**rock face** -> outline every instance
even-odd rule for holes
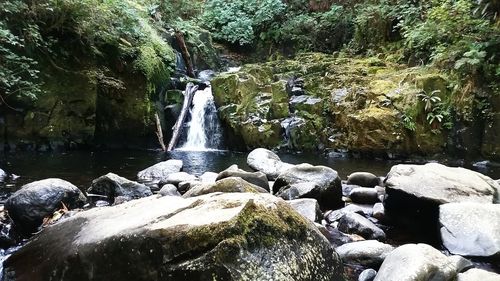
[[[470,269],[463,273],[458,274],[458,278],[457,281],[499,281],[500,279],[500,275],[495,273],[479,269]]]
[[[359,214],[355,213],[346,213],[340,220],[338,225],[338,229],[344,233],[357,234],[367,239],[385,240],[385,234],[382,230],[369,220]]]
[[[158,183],[162,180],[166,180],[169,174],[178,172],[182,169],[183,163],[181,160],[168,160],[156,164],[143,170],[139,172],[137,176],[139,180],[146,181],[150,181]]]
[[[347,180],[347,184],[352,185],[358,185],[364,187],[374,187],[380,184],[380,180],[378,177],[371,173],[365,172],[356,172],[349,175]]]
[[[490,178],[477,172],[462,168],[454,168],[435,163],[430,163],[423,165],[397,165],[391,168],[386,180],[386,188],[390,198],[390,193],[399,192],[424,200],[434,202],[438,204],[457,202],[470,202],[487,203],[498,202],[498,191],[500,187],[497,183]]]
[[[374,281],[409,281],[438,280],[455,280],[457,274],[457,270],[453,261],[437,250],[426,244],[407,244],[397,248],[388,255],[381,266]]]
[[[247,157],[247,163],[251,168],[264,173],[269,180],[274,180],[283,172],[288,169],[294,166],[288,163],[282,162],[278,155],[271,151],[263,148],[257,148],[250,152]]]
[[[302,215],[306,218],[314,222],[320,222],[322,218],[322,214],[319,205],[315,199],[294,199],[296,200],[292,200],[288,201],[288,202],[298,213]]]
[[[340,58],[330,55],[315,53],[299,54],[293,59],[271,61],[263,64],[244,65],[238,72],[223,74],[212,80],[212,85],[215,101],[220,113],[222,123],[228,128],[228,132],[240,137],[244,146],[252,148],[261,147],[269,148],[286,147],[293,150],[314,151],[327,148],[344,149],[361,152],[369,152],[385,155],[389,152],[409,154],[423,152],[428,154],[442,151],[446,142],[445,131],[433,135],[425,119],[425,113],[418,95],[423,90],[429,93],[435,90],[440,90],[444,97],[448,96],[447,81],[441,74],[435,71],[415,68],[402,70],[394,65],[380,61]],[[412,112],[411,118],[414,122],[416,134],[406,129],[401,117],[401,112]]]
[[[441,226],[440,231],[442,240],[444,245],[451,253],[466,256],[482,256],[484,257],[496,255],[500,255],[500,204],[457,203],[448,203],[440,206],[439,222]]]
[[[273,193],[282,193],[291,188],[295,184],[312,183],[316,186],[308,191],[302,198],[313,198],[317,200],[322,209],[333,209],[343,206],[341,181],[336,171],[328,167],[322,166],[313,166],[309,164],[299,164],[281,173],[274,183],[273,188]]]
[[[218,193],[187,199],[176,197],[148,197],[112,207],[98,208],[80,213],[46,229],[8,259],[5,263],[4,280],[35,281],[63,279],[76,281],[99,280],[299,280],[342,280],[342,267],[340,259],[328,242],[312,223],[303,218],[284,202],[268,194],[222,194]]]
[[[152,195],[151,189],[147,186],[124,178],[112,173],[109,173],[92,181],[91,187],[87,191],[88,193],[102,195],[106,196],[110,202],[114,201],[116,197],[124,197],[128,200],[140,198]]]
[[[86,201],[86,199],[82,192],[74,185],[62,179],[51,178],[30,183],[23,186],[17,191],[9,197],[5,204],[5,208],[14,222],[17,229],[22,233],[26,235],[33,233],[42,223],[44,217],[51,216],[57,210],[63,208],[62,202],[68,209],[83,207]]]
[[[250,183],[238,177],[231,177],[216,181],[214,184],[202,184],[191,187],[187,192],[183,194],[183,197],[188,198],[216,192],[233,193],[268,193],[268,191],[260,187]]]
[[[346,263],[350,263],[359,264],[370,267],[374,266],[376,267],[380,266],[386,257],[394,248],[393,246],[386,244],[380,242],[375,240],[368,240],[364,241],[361,241],[349,243],[343,245],[336,248],[337,252],[345,264]]]

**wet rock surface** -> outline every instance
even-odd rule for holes
[[[177,197],[148,197],[112,207],[92,209],[78,214],[46,229],[5,262],[4,280],[37,281],[53,279],[82,280],[202,280],[212,279],[221,280],[341,280],[342,268],[340,259],[328,242],[313,224],[298,214],[286,203],[268,194],[212,194],[189,199]]]
[[[384,231],[378,227],[372,222],[363,216],[356,213],[347,213],[339,220],[338,229],[344,233],[357,234],[367,239],[384,240],[386,237]]]
[[[86,202],[84,194],[74,185],[62,179],[51,178],[33,182],[22,186],[21,189],[12,194],[6,202],[5,207],[13,221],[17,229],[23,234],[28,235],[36,231],[38,227],[42,224],[44,218],[53,214],[56,210],[61,209],[65,206],[70,209],[83,207]]]

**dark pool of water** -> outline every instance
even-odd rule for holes
[[[235,163],[245,170],[250,170],[246,163],[247,153],[224,151],[176,151],[167,153],[154,150],[122,150],[120,151],[76,151],[61,153],[50,153],[20,152],[0,154],[0,168],[6,171],[20,176],[18,180],[1,187],[0,194],[1,199],[17,188],[26,183],[41,179],[54,177],[64,179],[85,190],[89,187],[92,180],[109,172],[134,180],[138,171],[164,160],[171,159],[181,159],[184,163],[183,170],[196,175],[200,175],[206,171],[219,172]],[[279,154],[283,161],[295,164],[302,163],[309,163],[315,165],[325,165],[337,170],[341,178],[345,179],[350,173],[357,171],[368,171],[380,176],[385,176],[392,166],[404,161],[394,161],[371,159],[358,159],[339,157],[327,157],[323,154],[315,153],[304,153],[298,154],[283,153]],[[500,168],[479,166],[465,165],[469,168],[477,170],[496,179],[500,177]],[[453,166],[464,164],[459,161],[450,161],[445,159],[438,161]]]

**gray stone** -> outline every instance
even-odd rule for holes
[[[378,200],[378,193],[376,189],[374,188],[359,187],[359,188],[353,188],[349,194],[349,197],[352,201],[356,203],[367,204],[373,204],[377,202]]]
[[[451,253],[466,256],[482,256],[486,257],[500,254],[500,204],[459,203],[449,203],[440,206],[439,218],[441,237],[444,245]]]
[[[344,196],[348,197],[350,193],[353,189],[361,187],[362,186],[354,185],[350,185],[343,183],[342,184],[342,190],[343,196]]]
[[[320,222],[322,218],[322,214],[319,205],[315,199],[297,199],[293,200],[287,201],[297,212],[313,222]]]
[[[257,171],[263,172],[269,180],[275,180],[279,175],[281,173],[290,168],[294,166],[294,165],[282,162],[278,155],[271,151],[263,148],[257,148],[250,152],[247,158],[247,164],[253,169]]]
[[[268,185],[268,180],[265,174],[261,172],[248,172],[240,169],[235,164],[227,169],[218,174],[216,181],[226,178],[233,177],[239,177],[246,181],[250,183],[258,186],[268,191],[270,190],[269,183]]]
[[[336,248],[337,252],[343,261],[344,263],[353,264],[358,264],[369,267],[373,266],[376,267],[380,266],[386,257],[394,248],[393,246],[386,244],[380,242],[376,240],[368,240],[364,241],[361,241],[349,243],[343,245]]]
[[[231,177],[219,180],[212,184],[204,184],[196,185],[192,187],[187,192],[183,194],[183,197],[186,198],[198,196],[206,194],[218,192],[229,193],[268,193],[268,191],[260,187],[250,183],[246,181],[239,177]]]
[[[313,186],[309,183],[314,183],[314,187],[309,189],[311,190],[306,193],[299,198],[313,198],[317,200],[323,210],[330,209],[334,209],[343,206],[341,181],[336,171],[328,167],[322,166],[313,166],[309,164],[300,164],[288,169],[280,174],[273,186],[273,193],[282,194],[288,189],[299,183],[307,183],[311,187]]]
[[[23,186],[9,197],[5,204],[5,208],[8,212],[10,217],[13,221],[17,230],[25,235],[29,235],[37,230],[42,223],[44,218],[52,215],[55,211],[63,208],[63,203],[68,209],[80,208],[86,203],[86,199],[82,192],[74,185],[64,180],[55,178],[51,178],[30,183]]]
[[[176,172],[168,175],[165,179],[161,181],[161,183],[168,184],[172,184],[176,186],[178,186],[180,182],[195,181],[198,179],[196,176],[189,174],[185,172]]]
[[[204,184],[200,181],[183,181],[178,184],[177,189],[181,194],[183,194],[185,193],[193,187],[199,185]]]
[[[91,209],[77,214],[48,228],[8,258],[4,265],[4,280],[28,281],[60,280],[85,281],[94,280],[307,280],[342,280],[343,267],[339,257],[327,240],[317,229],[314,224],[298,214],[286,203],[269,194],[235,193],[218,193],[186,199],[172,196],[143,198],[112,207]]]
[[[339,230],[345,233],[353,234],[357,234],[367,239],[385,240],[385,234],[382,230],[369,220],[362,216],[356,213],[346,213],[340,220],[338,226]]]
[[[177,187],[171,184],[167,184],[163,186],[158,193],[159,195],[164,196],[180,196],[182,195],[178,192]]]
[[[454,256],[449,256],[448,259],[453,263],[455,267],[457,272],[464,272],[470,269],[475,267],[475,265],[469,260],[461,256],[457,255],[452,255]]]
[[[113,202],[115,198],[120,196],[123,197],[128,198],[128,200],[140,198],[149,196],[153,194],[151,190],[148,186],[124,178],[112,173],[109,173],[92,181],[91,185],[87,191],[87,193],[92,194],[102,195],[107,197],[108,201]]]
[[[356,234],[347,234],[342,232],[336,228],[328,225],[324,228],[328,231],[324,234],[330,242],[330,243],[336,247],[338,247],[347,243],[350,243],[358,241],[364,241],[364,238]]]
[[[375,278],[378,272],[373,269],[367,269],[362,272],[361,273],[358,278],[358,281],[373,281]]]
[[[478,269],[470,269],[463,273],[458,274],[458,276],[457,281],[500,281],[500,274],[498,274],[484,270]]]
[[[375,281],[423,281],[454,280],[457,274],[455,266],[446,256],[437,250],[430,246],[425,244],[406,244],[395,249],[386,257],[377,274]]]
[[[374,187],[380,184],[380,178],[375,175],[371,173],[365,172],[356,172],[349,175],[347,180],[347,184],[352,185],[358,185],[364,187]]]
[[[455,202],[466,202],[489,203],[498,202],[498,196],[497,191],[500,187],[497,183],[490,178],[477,172],[463,168],[454,168],[435,163],[431,163],[423,165],[408,165],[404,164],[393,166],[387,176],[386,187],[388,194],[392,191],[398,191],[415,197],[422,200],[433,202],[440,204]]]
[[[218,175],[218,173],[210,172],[204,172],[200,177],[200,181],[204,183],[215,183],[216,179]]]
[[[0,182],[4,182],[8,177],[8,175],[4,170],[0,169]]]
[[[383,204],[381,203],[376,203],[373,207],[373,214],[372,216],[378,220],[380,220],[381,221],[385,219],[385,208]]]
[[[345,207],[340,209],[329,212],[325,214],[325,218],[328,223],[332,223],[341,219],[345,214],[349,213],[353,213],[364,214],[364,209],[359,206],[352,204],[350,204]]]
[[[149,181],[157,183],[167,178],[169,174],[173,173],[178,172],[182,169],[183,163],[181,160],[168,160],[156,164],[143,170],[139,172],[137,176],[140,181]]]

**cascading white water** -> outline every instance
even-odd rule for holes
[[[208,87],[203,90],[197,91],[193,98],[193,105],[190,111],[191,119],[188,125],[187,140],[185,144],[177,150],[199,151],[212,150],[218,150],[220,147],[222,136],[220,123],[217,116],[217,111],[212,93],[211,87]]]

